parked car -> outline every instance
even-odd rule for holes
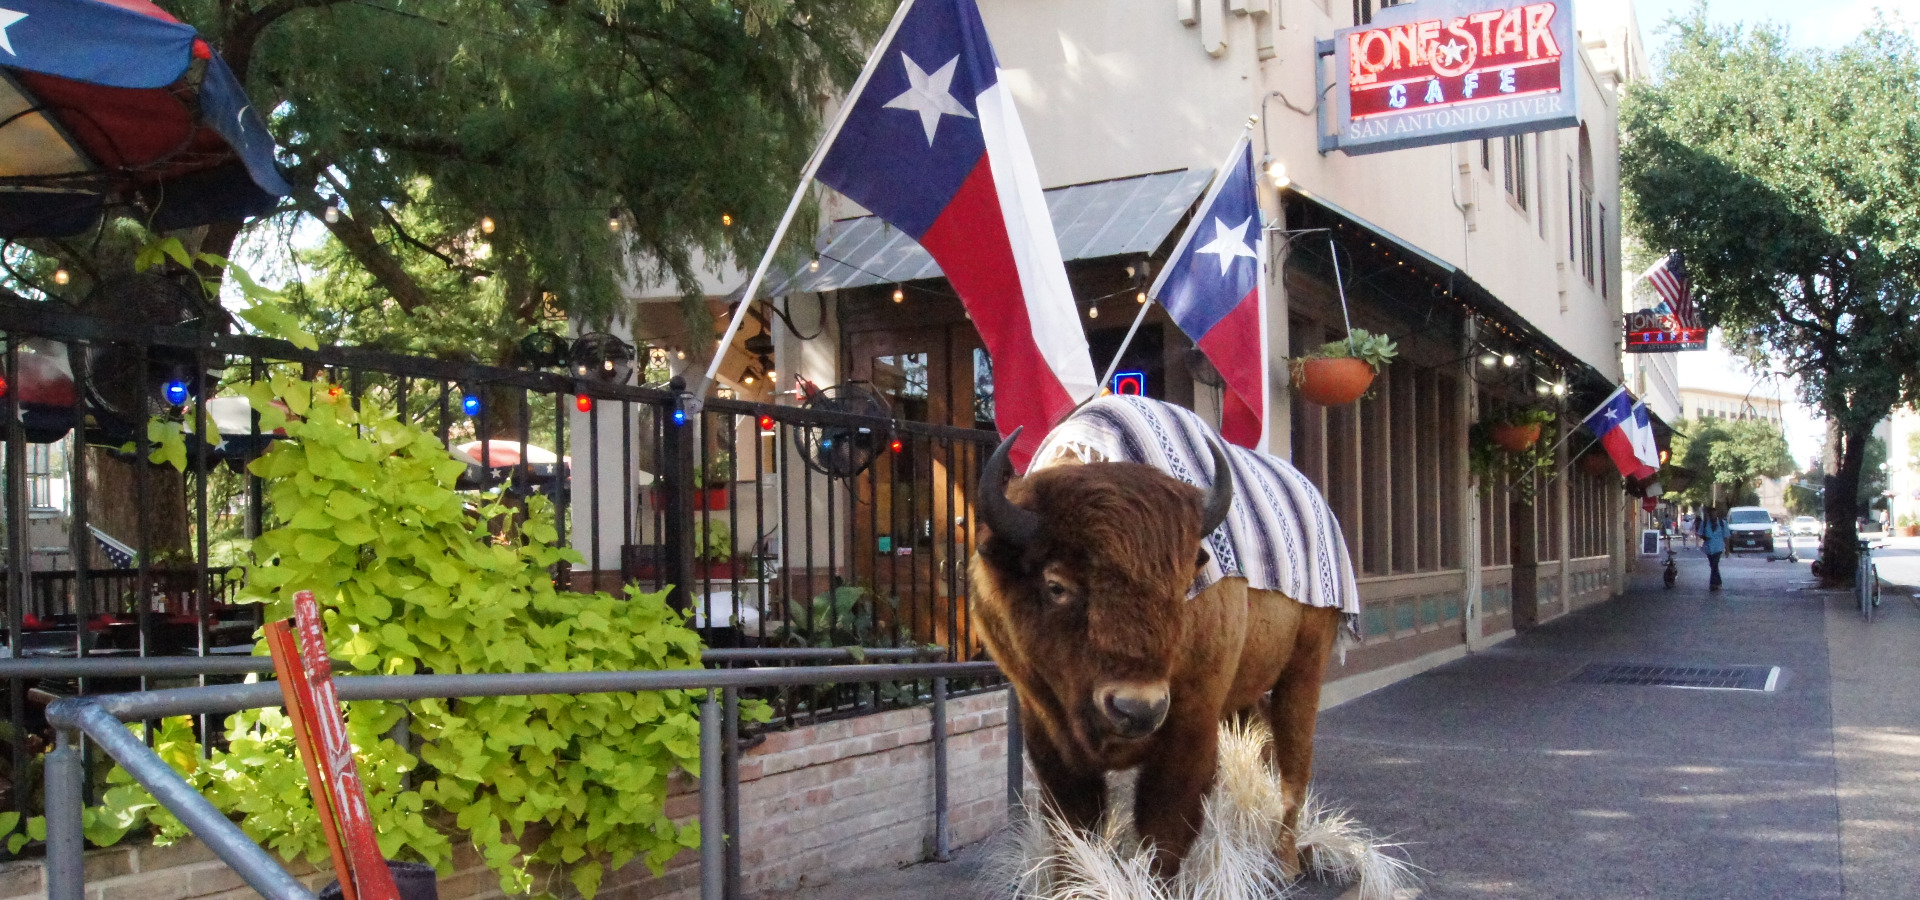
[[[1822,522],[1813,516],[1803,515],[1793,518],[1791,525],[1791,532],[1796,535],[1810,535],[1817,536],[1823,533]]]
[[[1762,507],[1734,507],[1727,513],[1730,536],[1727,549],[1731,552],[1743,550],[1757,550],[1772,554],[1775,544],[1773,530],[1774,523],[1770,514]]]

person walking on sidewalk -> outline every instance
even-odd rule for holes
[[[1702,515],[1695,520],[1695,531],[1703,541],[1703,549],[1710,563],[1710,590],[1717,591],[1721,589],[1722,579],[1719,566],[1730,536],[1730,530],[1723,511],[1717,505],[1707,507]]]

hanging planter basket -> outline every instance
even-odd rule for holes
[[[1535,423],[1518,425],[1502,423],[1491,426],[1489,437],[1496,446],[1503,451],[1514,454],[1525,453],[1537,443],[1541,434],[1541,424]]]
[[[1376,374],[1374,367],[1364,360],[1355,358],[1314,358],[1300,361],[1296,367],[1294,383],[1303,398],[1316,404],[1327,406],[1345,405],[1354,402],[1368,390]]]
[[[1604,476],[1616,470],[1612,460],[1603,452],[1591,452],[1581,458],[1580,463],[1582,470],[1591,476]]]

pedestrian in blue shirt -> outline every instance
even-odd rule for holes
[[[1716,506],[1709,506],[1695,522],[1695,531],[1703,541],[1703,549],[1710,563],[1710,590],[1717,591],[1721,589],[1722,583],[1719,564],[1730,537],[1730,530],[1723,511]]]

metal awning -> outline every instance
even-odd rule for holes
[[[1151,253],[1161,244],[1208,184],[1213,170],[1202,168],[1170,171],[1049,189],[1044,194],[1065,261]],[[942,277],[941,269],[914,240],[873,215],[834,222],[829,228],[830,242],[820,251],[818,271],[803,271],[767,292],[773,296],[802,292],[813,292]]]

